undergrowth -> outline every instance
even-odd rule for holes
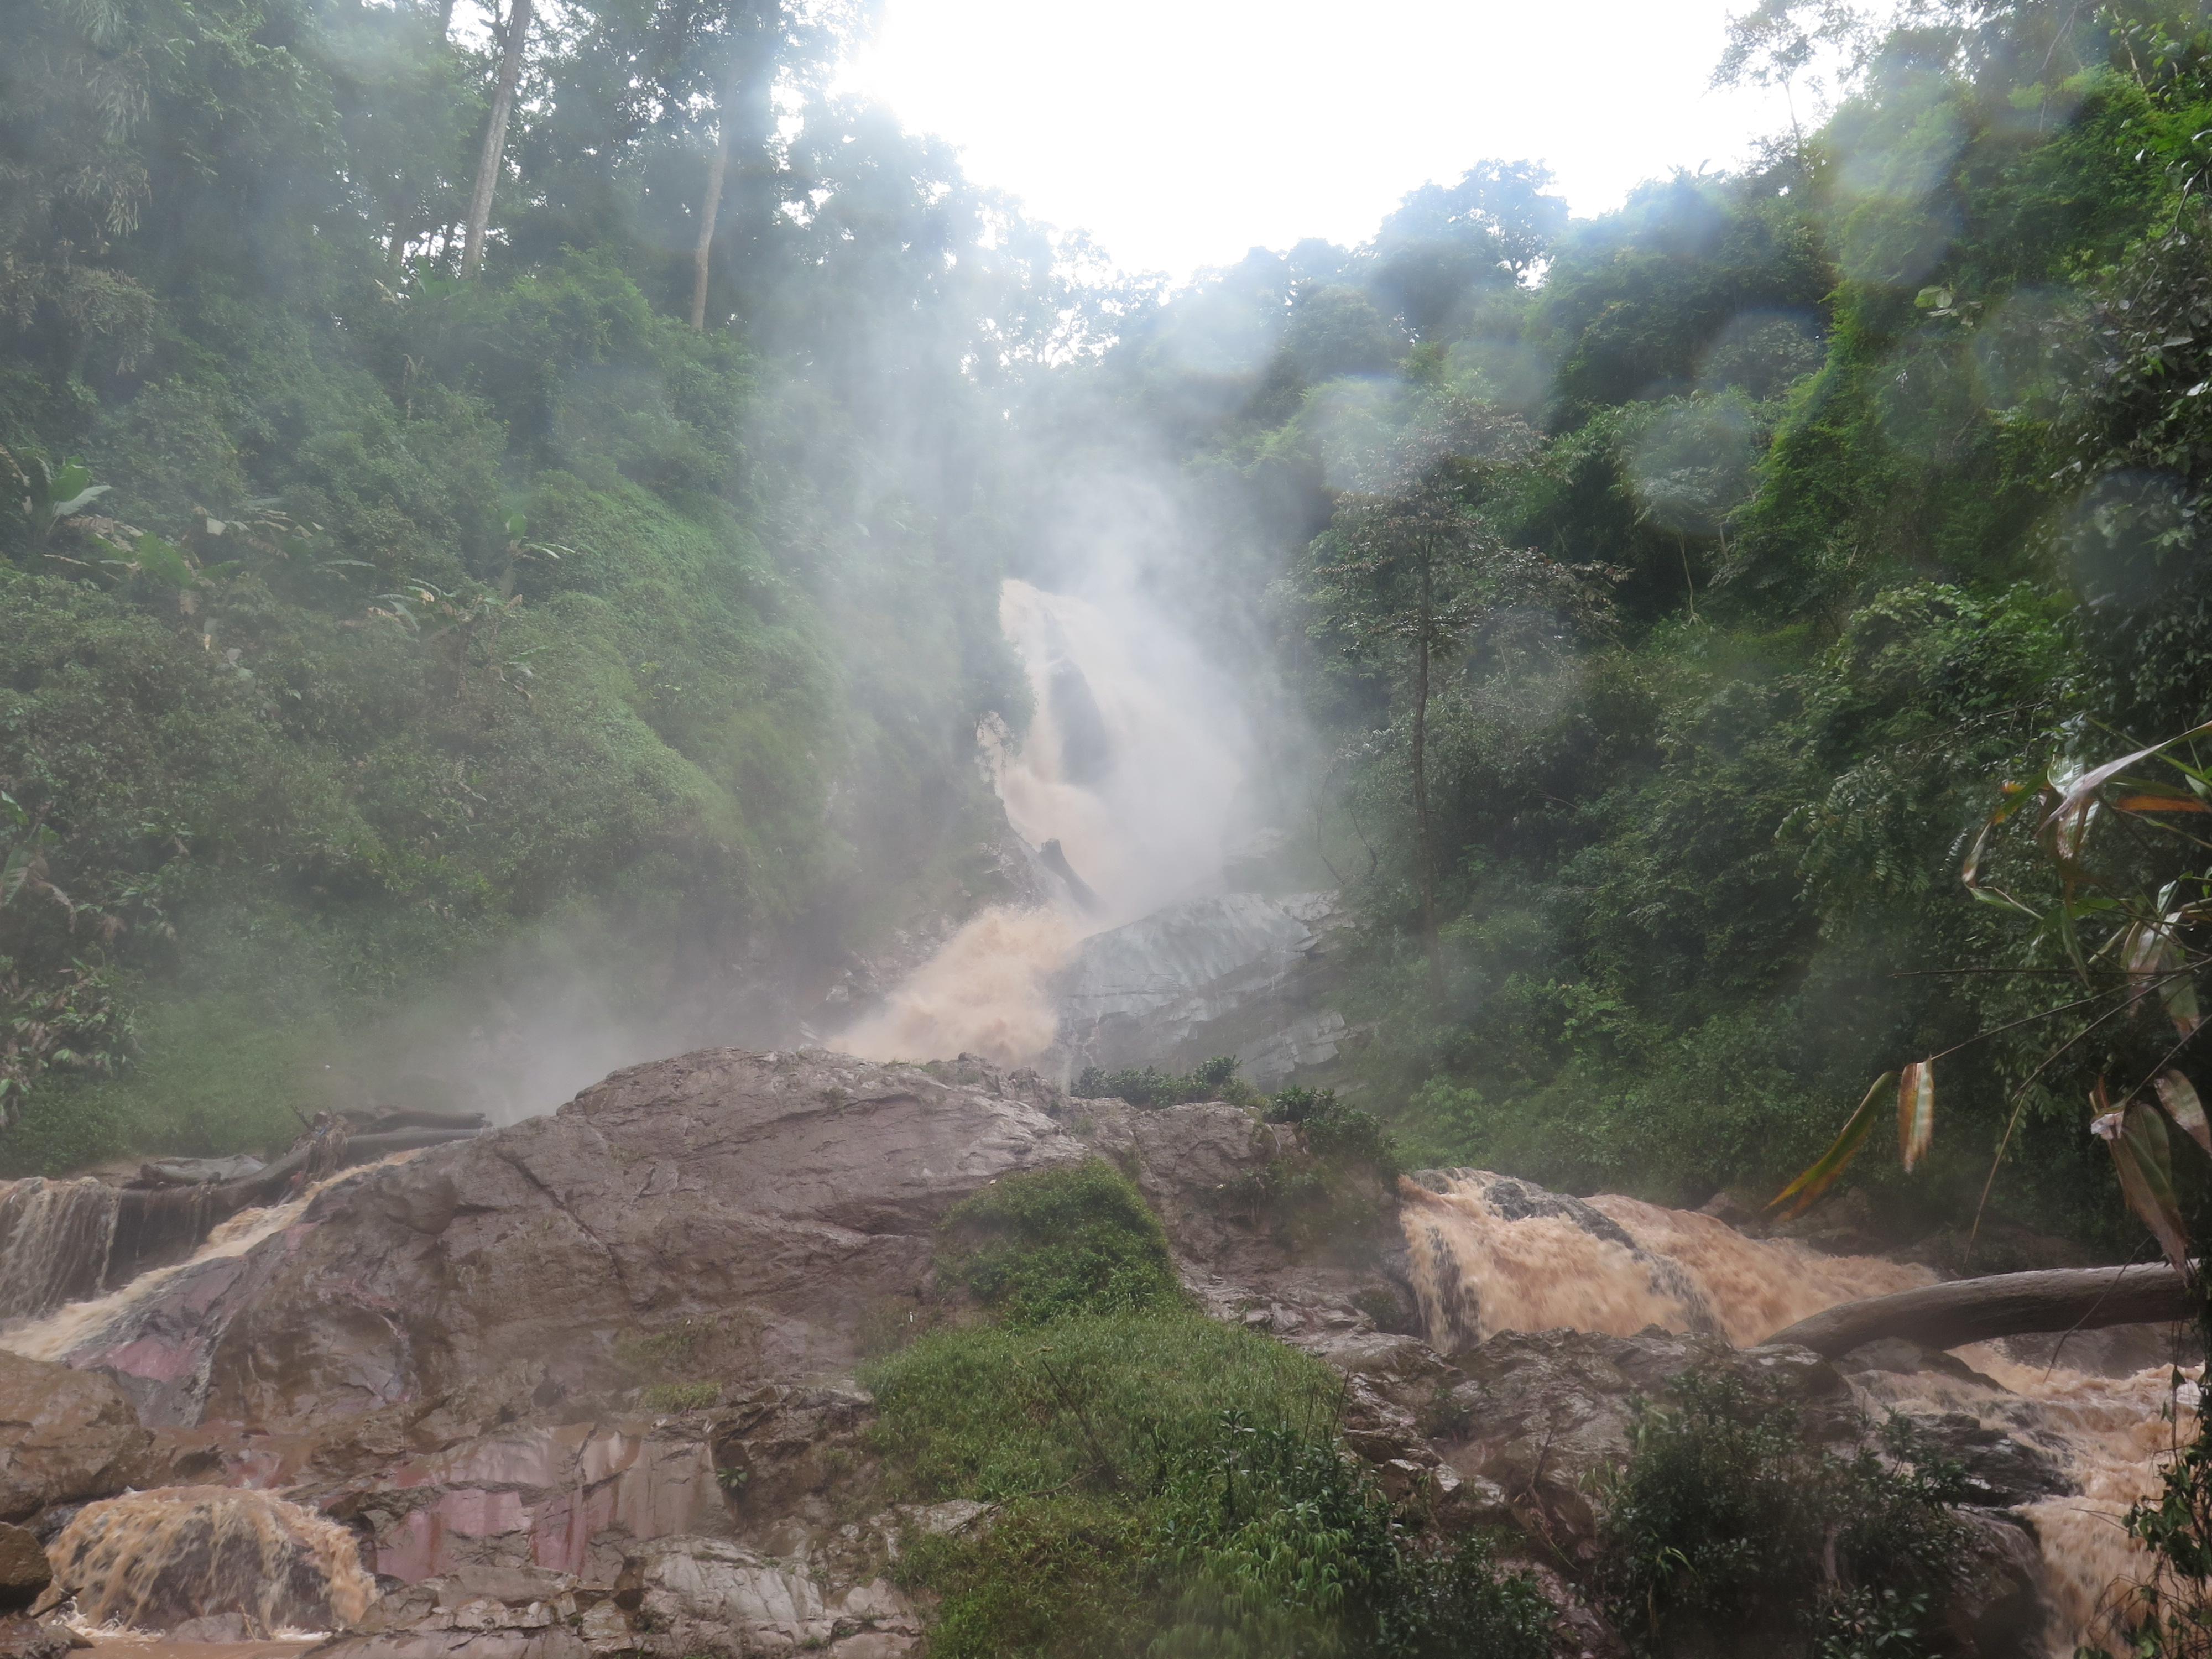
[[[1183,1300],[1160,1225],[1131,1182],[1103,1163],[1090,1161],[1073,1169],[1012,1176],[995,1182],[953,1209],[944,1222],[939,1268],[1011,1327],[1038,1326],[1072,1313],[1146,1312],[1179,1307]]]
[[[1481,1542],[1449,1546],[1407,1529],[1336,1437],[1341,1382],[1310,1355],[1200,1314],[1174,1286],[1159,1227],[1129,1183],[1101,1164],[1003,1180],[947,1219],[939,1265],[998,1312],[996,1323],[933,1330],[861,1371],[879,1412],[870,1434],[891,1501],[978,1500],[988,1507],[961,1528],[909,1536],[896,1569],[903,1584],[939,1598],[929,1644],[936,1659],[1135,1659],[1135,1656],[1371,1656],[1407,1659],[1479,1652],[1499,1659],[1537,1659],[1549,1652],[1550,1608],[1527,1577],[1499,1574]]]
[[[1886,1457],[1865,1448],[1849,1457],[1806,1443],[1793,1411],[1755,1403],[1733,1379],[1680,1378],[1678,1410],[1638,1407],[1630,1460],[1607,1492],[1605,1590],[1613,1620],[1638,1653],[1658,1659],[1709,1659],[1717,1655],[1805,1656],[1805,1659],[1862,1659],[1926,1652],[1934,1607],[1966,1536],[1951,1508],[1966,1495],[1962,1469],[1933,1450],[1906,1420],[1893,1417],[1882,1433]]]
[[[1200,1102],[1224,1101],[1238,1105],[1256,1106],[1262,1103],[1261,1092],[1236,1076],[1240,1063],[1235,1056],[1220,1056],[1207,1060],[1186,1074],[1164,1073],[1152,1066],[1108,1072],[1094,1066],[1082,1070],[1069,1091],[1076,1098],[1117,1098],[1138,1107],[1158,1107]]]

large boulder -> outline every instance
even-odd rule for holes
[[[1326,934],[1340,919],[1332,893],[1301,894],[1276,900],[1250,892],[1187,899],[1084,940],[1054,981],[1060,1011],[1054,1058],[1071,1073],[1090,1065],[1111,1069],[1153,1064],[1180,1070],[1214,1055],[1236,1054],[1249,1080],[1271,1088],[1285,1081],[1301,1066],[1319,1066],[1334,1058],[1347,1026],[1340,1013],[1326,1005],[1339,977],[1326,954]]]
[[[374,1169],[325,1193],[291,1226],[240,1257],[214,1259],[175,1276],[153,1304],[66,1356],[72,1365],[109,1367],[133,1389],[149,1421],[187,1424],[211,1417],[266,1431],[304,1426],[453,1392],[487,1372],[534,1360],[554,1395],[603,1392],[638,1380],[617,1350],[625,1340],[710,1320],[742,1341],[745,1370],[765,1377],[836,1373],[854,1362],[859,1331],[887,1304],[912,1302],[927,1285],[933,1226],[948,1207],[998,1176],[1081,1161],[1087,1149],[995,1071],[875,1065],[829,1054],[710,1049],[617,1073],[551,1115]]]
[[[646,1545],[627,1565],[622,1601],[634,1586],[641,1620],[654,1634],[651,1650],[669,1659],[700,1655],[725,1659],[825,1650],[836,1659],[891,1659],[917,1646],[922,1632],[921,1618],[908,1600],[882,1573],[836,1566],[809,1553],[772,1557],[720,1539],[669,1537]],[[884,1561],[890,1537],[879,1542],[875,1560]]]
[[[0,1352],[0,1521],[21,1521],[49,1506],[110,1495],[123,1489],[139,1472],[151,1441],[123,1392],[110,1377]]]

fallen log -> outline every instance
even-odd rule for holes
[[[1939,1350],[2008,1336],[2191,1319],[2201,1307],[2200,1295],[2173,1267],[2162,1264],[2018,1273],[1963,1279],[1837,1304],[1769,1336],[1764,1345],[1796,1344],[1832,1358],[1877,1339],[1896,1337]]]

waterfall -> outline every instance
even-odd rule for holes
[[[99,1294],[106,1286],[116,1233],[119,1195],[117,1189],[96,1179],[52,1180],[32,1176],[0,1188],[0,1322],[40,1315],[64,1303]]]
[[[1202,665],[1176,648],[1161,621],[1127,606],[1109,607],[1010,579],[1001,587],[1000,625],[1021,657],[1035,711],[1020,742],[994,718],[978,734],[1009,824],[1043,862],[1059,901],[1041,910],[994,905],[971,919],[877,1010],[832,1039],[833,1046],[868,1059],[948,1057],[970,1051],[1010,1066],[1035,1063],[1054,1042],[1059,1018],[1052,980],[1081,939],[1218,884],[1231,812],[1242,778],[1235,722]]]
[[[1470,1346],[1498,1330],[1565,1328],[1626,1336],[1654,1325],[1674,1331],[1709,1330],[1745,1346],[1830,1305],[1932,1282],[1929,1271],[1875,1258],[1824,1257],[1800,1245],[1750,1240],[1716,1218],[1611,1195],[1577,1200],[1482,1170],[1423,1171],[1401,1180],[1401,1216],[1418,1299],[1433,1344],[1447,1354]]]
[[[67,1304],[100,1296],[149,1270],[189,1255],[207,1236],[213,1223],[239,1200],[215,1185],[175,1186],[142,1190],[121,1189],[91,1177],[62,1180],[33,1177],[0,1185],[0,1325],[43,1316]]]
[[[1826,1257],[1792,1242],[1749,1239],[1717,1219],[1612,1194],[1577,1200],[1486,1171],[1424,1170],[1401,1179],[1401,1219],[1415,1294],[1431,1345],[1449,1355],[1500,1331],[1568,1328],[1628,1337],[1654,1324],[1673,1331],[1708,1330],[1747,1346],[1828,1306],[1932,1282],[1929,1270],[1871,1257]],[[2050,1659],[2070,1659],[2079,1644],[2112,1644],[2112,1586],[2144,1576],[2150,1563],[2119,1524],[2130,1505],[2157,1491],[2157,1458],[2194,1434],[2193,1393],[2176,1402],[2170,1364],[2116,1378],[2024,1358],[2009,1344],[1989,1342],[1956,1350],[1972,1374],[1859,1372],[1851,1378],[1872,1413],[1888,1407],[1934,1415],[1960,1413],[2048,1451],[2078,1490],[2019,1506],[2039,1541],[2044,1591],[2051,1609]]]

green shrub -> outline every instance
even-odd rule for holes
[[[1039,1326],[1071,1315],[1156,1311],[1181,1305],[1182,1295],[1159,1224],[1132,1183],[1102,1162],[1090,1161],[1074,1168],[1018,1175],[1000,1179],[951,1211],[943,1224],[940,1268],[1012,1327]]]
[[[1043,1329],[935,1332],[863,1372],[881,1413],[872,1433],[897,1498],[979,1498],[998,1506],[961,1532],[910,1539],[898,1568],[904,1583],[941,1597],[930,1649],[940,1659],[1164,1656],[1368,1656],[1422,1659],[1478,1651],[1489,1659],[1537,1659],[1548,1652],[1549,1607],[1525,1577],[1500,1577],[1480,1543],[1443,1549],[1403,1531],[1370,1477],[1338,1449],[1334,1428],[1340,1382],[1317,1361],[1267,1338],[1190,1313],[1069,1316]]]
[[[1073,1316],[1042,1328],[982,1328],[933,1332],[861,1371],[878,1404],[876,1442],[896,1471],[900,1495],[918,1499],[969,1497],[996,1502],[1078,1484],[1106,1491],[1141,1489],[1158,1478],[1160,1462],[1206,1439],[1222,1410],[1323,1433],[1332,1423],[1340,1383],[1319,1361],[1268,1339],[1191,1313]]]
[[[1261,1097],[1256,1091],[1237,1077],[1239,1061],[1233,1056],[1219,1056],[1203,1062],[1188,1074],[1164,1073],[1151,1066],[1109,1072],[1095,1066],[1084,1068],[1069,1092],[1077,1098],[1117,1098],[1137,1107],[1158,1107],[1199,1102],[1224,1101],[1240,1105],[1258,1105]]]
[[[1334,1090],[1314,1091],[1293,1085],[1273,1095],[1267,1114],[1268,1121],[1300,1126],[1308,1149],[1316,1159],[1348,1167],[1364,1167],[1385,1180],[1396,1176],[1402,1166],[1394,1139],[1375,1115],[1339,1102]]]
[[[1679,1378],[1681,1407],[1670,1412],[1638,1406],[1629,1462],[1607,1492],[1605,1589],[1613,1618],[1639,1654],[1702,1658],[1735,1653],[1846,1659],[1923,1650],[1928,1606],[1942,1590],[1964,1533],[1951,1508],[1966,1495],[1961,1468],[1934,1454],[1909,1421],[1893,1416],[1883,1433],[1887,1460],[1867,1449],[1848,1457],[1808,1444],[1791,1410],[1759,1406],[1731,1379]]]

